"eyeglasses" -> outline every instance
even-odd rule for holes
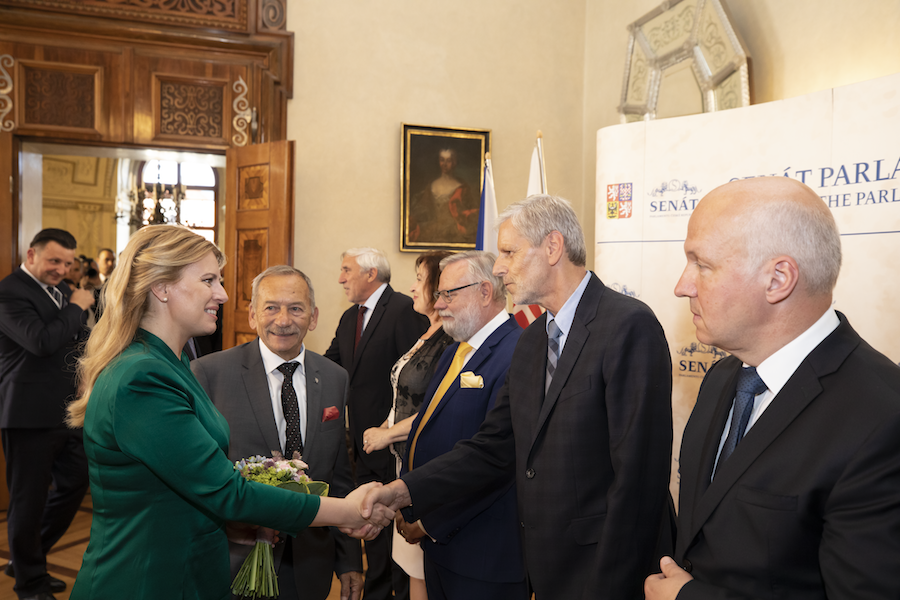
[[[441,291],[436,291],[432,294],[435,300],[441,298],[446,304],[450,304],[452,302],[453,298],[452,294],[466,288],[481,284],[482,282],[479,281],[455,288],[453,289]]]

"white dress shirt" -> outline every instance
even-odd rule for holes
[[[579,285],[566,301],[559,311],[557,315],[553,315],[549,310],[546,324],[548,328],[551,320],[555,321],[560,330],[561,334],[558,340],[559,344],[559,350],[558,357],[562,356],[563,349],[572,325],[577,307],[580,302],[591,276],[591,272],[587,271]],[[549,337],[549,328],[547,331]]]
[[[284,376],[277,368],[285,362],[299,362],[299,367],[294,371],[292,380],[296,393],[299,409],[301,441],[306,439],[307,414],[307,403],[305,361],[305,345],[301,345],[300,353],[290,361],[286,361],[271,351],[262,341],[258,339],[259,347],[268,383],[273,412],[278,433],[280,446],[283,452],[285,447],[286,435],[285,431],[286,425],[282,403],[282,388]]]
[[[366,307],[366,311],[363,318],[363,326],[362,331],[364,331],[370,319],[377,304],[387,287],[387,283],[384,283],[373,292],[365,302],[360,305]]]
[[[827,337],[838,327],[840,321],[834,310],[829,308],[814,324],[796,338],[765,359],[757,368],[757,373],[767,387],[765,391],[755,396],[751,416],[744,434],[755,424],[807,356]],[[729,413],[717,453],[716,463],[729,432],[734,405],[732,401],[732,408]],[[744,363],[744,367],[750,366]]]
[[[62,307],[55,297],[50,289],[52,287],[42,282],[30,272],[27,268],[24,262],[21,265],[21,269],[31,277],[38,285],[42,287],[57,307],[61,309]]]

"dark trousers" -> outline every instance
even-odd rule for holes
[[[453,572],[431,561],[426,550],[424,560],[425,578],[428,600],[526,600],[530,597],[527,584],[524,580],[512,583],[502,582],[491,582],[469,578]]]
[[[388,600],[392,598],[402,600],[409,600],[409,577],[392,559],[392,530],[386,527],[375,539],[364,542],[367,565],[365,575],[363,596],[364,600]],[[375,472],[369,469],[360,461],[353,460],[356,481],[358,486],[375,480],[385,484],[397,479],[392,455],[391,461],[383,472]],[[351,451],[351,460],[355,458]]]
[[[16,577],[15,591],[21,597],[49,591],[49,578],[46,566],[46,554],[66,531],[75,515],[88,488],[88,468],[82,440],[82,431],[61,427],[50,429],[11,428],[2,430],[2,440],[6,461],[6,480],[10,495],[8,514],[8,537],[11,557]]]
[[[391,598],[409,600],[409,576],[392,560],[392,530],[386,526],[374,540],[364,542],[365,547],[367,567],[365,577],[363,598],[367,600],[387,600]]]

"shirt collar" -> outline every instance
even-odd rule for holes
[[[567,337],[572,325],[577,307],[582,297],[591,276],[591,272],[587,271],[579,285],[566,301],[557,314],[554,315],[548,311],[548,315],[555,321],[563,336]],[[546,321],[549,325],[550,318]]]
[[[501,311],[473,335],[470,339],[465,341],[476,351],[494,331],[504,324],[510,317],[508,313],[504,310]]]
[[[376,306],[380,298],[383,294],[387,287],[387,283],[382,283],[369,297],[361,306],[365,306],[368,310],[368,313],[371,314]]]
[[[44,289],[49,291],[50,286],[42,282],[33,274],[27,268],[24,262],[23,262],[20,267],[22,270]]]
[[[300,362],[300,374],[305,373],[305,344],[301,344],[301,348],[299,354],[293,359],[286,361],[269,349],[262,340],[258,338],[260,353],[266,373],[270,373],[276,370],[282,364],[286,362]]]
[[[778,394],[806,357],[827,337],[838,327],[840,321],[834,310],[829,308],[811,327],[767,358],[756,368],[760,377],[774,396]]]

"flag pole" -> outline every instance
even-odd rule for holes
[[[542,131],[538,129],[536,139],[539,156],[540,176],[541,182],[542,194],[547,194],[547,187],[542,140]]]

